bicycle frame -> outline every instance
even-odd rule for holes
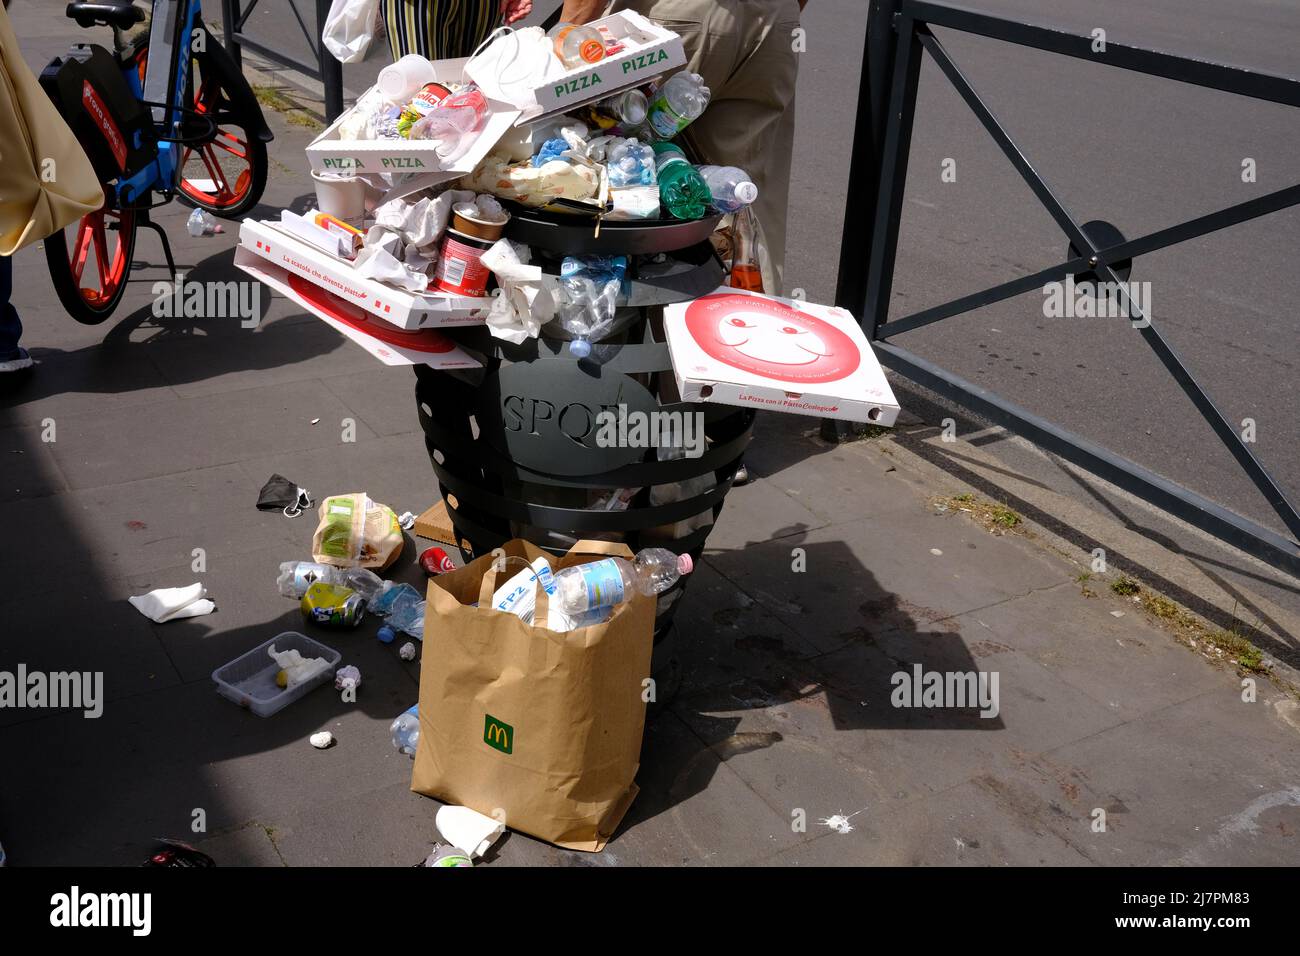
[[[131,205],[154,189],[169,195],[178,188],[181,176],[182,145],[179,134],[186,106],[185,92],[191,63],[191,45],[201,24],[201,0],[153,0],[147,61],[143,83],[134,64],[124,67],[123,75],[132,93],[151,109],[158,140],[156,158],[143,168],[120,179],[117,184],[118,199],[122,205]]]

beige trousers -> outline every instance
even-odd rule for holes
[[[782,287],[785,236],[794,127],[794,103],[798,56],[793,33],[800,23],[797,0],[614,0],[610,10],[632,9],[658,21],[682,36],[687,58],[687,70],[701,74],[712,95],[706,112],[681,134],[703,163],[737,166],[748,172],[760,191],[754,206],[766,252],[763,265],[765,291],[779,294]]]

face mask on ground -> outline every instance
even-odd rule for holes
[[[307,490],[279,474],[273,474],[260,491],[256,507],[260,510],[281,510],[286,516],[295,517],[305,509],[312,506],[313,500]]]

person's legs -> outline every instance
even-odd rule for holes
[[[22,325],[16,310],[10,300],[12,292],[12,259],[7,256],[0,256],[0,372],[16,371],[31,365],[31,361],[26,352],[18,345],[22,332]]]
[[[766,253],[763,265],[765,291],[778,295],[781,291],[791,158],[793,149],[795,85],[798,65],[793,32],[800,22],[797,0],[614,0],[613,9],[631,8],[659,21],[682,36],[687,58],[686,70],[700,74],[712,93],[709,107],[682,134],[701,161],[717,165],[732,165],[745,169],[760,191],[754,207]]]
[[[0,256],[0,359],[11,358],[18,346],[18,342],[22,332],[22,327],[16,311],[10,301],[12,293],[12,259],[7,256]]]

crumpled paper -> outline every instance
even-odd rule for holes
[[[446,229],[454,205],[460,202],[474,202],[475,192],[463,190],[448,190],[434,197],[423,197],[413,203],[400,197],[384,203],[375,209],[375,222],[367,232],[363,248],[353,263],[359,275],[391,284],[410,292],[425,292],[429,286],[428,267],[437,257],[438,244]]]
[[[559,285],[556,276],[547,275],[539,266],[526,264],[530,256],[527,246],[517,245],[506,239],[500,239],[482,255],[481,261],[496,277],[499,288],[493,299],[486,321],[490,334],[517,345],[529,338],[537,338],[541,326],[556,315]]]

